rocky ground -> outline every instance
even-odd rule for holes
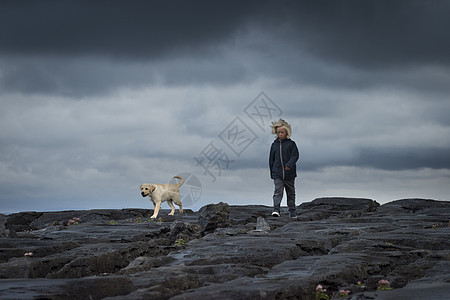
[[[380,206],[377,202],[367,199],[321,198],[298,206],[298,219],[289,218],[286,209],[280,218],[270,216],[271,208],[264,206],[229,206],[225,203],[207,205],[198,212],[186,211],[184,215],[167,216],[168,210],[161,211],[159,220],[148,220],[153,211],[144,209],[104,210],[50,212],[26,212],[0,216],[0,299],[279,299],[366,299],[450,299],[450,202],[419,199],[398,200]]]

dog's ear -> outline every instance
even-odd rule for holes
[[[157,188],[153,185],[151,185],[150,187],[150,191],[151,193]]]

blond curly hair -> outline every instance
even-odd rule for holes
[[[286,138],[290,138],[292,131],[291,132],[291,127],[285,120],[281,119],[277,120],[279,121],[273,122],[272,123],[272,134],[276,134],[278,128],[282,128],[286,129],[287,134]]]

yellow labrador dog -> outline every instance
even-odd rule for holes
[[[167,201],[171,209],[170,215],[174,215],[175,209],[173,202],[179,206],[180,215],[183,212],[179,189],[184,182],[183,178],[179,176],[173,176],[181,181],[176,184],[142,184],[140,187],[142,197],[149,196],[153,204],[154,213],[150,218],[157,218],[161,205],[161,203]]]

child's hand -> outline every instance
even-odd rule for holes
[[[286,166],[285,169],[285,170],[289,171],[290,169],[291,168]]]

